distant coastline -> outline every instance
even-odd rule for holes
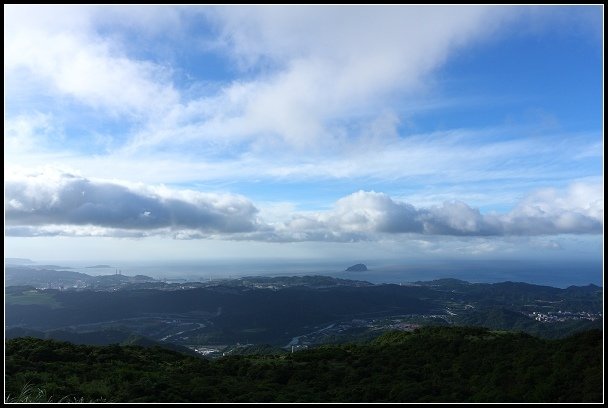
[[[5,258],[5,263],[8,264],[34,264],[35,262],[30,259],[26,258]]]

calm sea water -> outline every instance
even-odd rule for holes
[[[490,283],[494,282],[513,281],[560,287],[593,284],[603,286],[603,266],[601,261],[524,261],[502,260],[465,261],[457,260],[393,262],[385,261],[373,261],[365,262],[370,270],[363,272],[344,272],[353,262],[340,261],[259,261],[223,261],[205,262],[201,261],[163,262],[139,262],[109,261],[95,261],[87,264],[70,262],[52,263],[92,275],[114,274],[117,268],[125,275],[141,274],[160,279],[175,280],[181,279],[190,281],[249,276],[285,276],[324,275],[347,279],[363,280],[375,283],[400,283],[443,278],[454,278],[474,282]],[[100,264],[107,264],[111,268],[89,268],[85,267]]]

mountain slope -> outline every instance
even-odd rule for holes
[[[104,399],[115,402],[420,402],[597,402],[603,399],[602,374],[602,331],[588,331],[562,340],[544,340],[520,333],[497,332],[476,328],[436,328],[421,329],[411,334],[390,332],[370,343],[359,345],[326,346],[285,355],[269,356],[234,356],[212,361],[190,357],[159,348],[145,348],[130,346],[78,346],[67,343],[29,338],[12,339],[6,343],[6,393],[15,396],[26,382],[45,390],[47,395],[57,397],[69,395],[88,400]]]

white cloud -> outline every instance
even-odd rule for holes
[[[446,201],[441,206],[417,207],[403,201],[395,200],[383,193],[359,191],[338,200],[329,211],[299,212],[289,203],[266,203],[262,212],[249,200],[242,196],[173,189],[162,186],[150,186],[113,180],[94,180],[46,167],[38,172],[14,171],[7,173],[5,184],[5,211],[8,235],[23,236],[57,235],[128,236],[168,235],[180,239],[195,239],[208,238],[261,241],[328,241],[349,242],[380,239],[396,234],[454,236],[485,236],[581,234],[601,233],[603,229],[603,188],[601,184],[576,183],[564,191],[545,189],[530,194],[509,212],[484,214],[461,201]],[[291,219],[283,221],[290,212]]]
[[[36,148],[40,148],[40,145],[44,145],[51,139],[60,139],[63,133],[51,115],[36,112],[28,115],[23,114],[5,120],[4,141],[4,148],[10,152],[19,152],[30,151]]]
[[[138,136],[130,145],[131,149],[160,144],[190,143],[194,140],[217,141],[232,143],[251,141],[257,146],[289,148],[314,152],[322,148],[342,146],[354,123],[374,137],[390,137],[391,129],[383,136],[384,129],[376,123],[391,113],[396,95],[409,95],[422,90],[425,78],[451,55],[466,45],[485,38],[495,31],[511,11],[505,8],[463,7],[274,7],[224,7],[203,9],[208,19],[216,25],[220,37],[211,41],[216,51],[223,52],[244,70],[254,74],[225,84],[217,94],[203,96],[173,110],[169,122],[158,123]]]
[[[446,201],[440,206],[431,207],[420,215],[424,225],[424,231],[431,234],[450,235],[498,235],[502,232],[501,229],[500,221],[490,216],[483,216],[478,209],[471,208],[466,203],[458,201]]]
[[[148,59],[127,43],[138,33],[147,39],[170,36],[180,29],[191,9],[167,8],[125,9],[82,7],[5,7],[5,69],[8,116],[5,129],[5,148],[21,155],[7,154],[5,159],[29,168],[44,163],[72,166],[97,179],[51,172],[6,180],[5,209],[8,235],[32,236],[43,235],[142,237],[161,234],[181,239],[208,238],[271,241],[331,241],[390,240],[398,236],[438,251],[442,248],[419,237],[442,236],[480,237],[600,233],[603,227],[603,186],[585,183],[573,184],[567,191],[541,190],[525,198],[511,211],[493,215],[474,207],[492,195],[490,204],[512,205],[516,196],[544,182],[562,184],[593,170],[573,171],[572,160],[602,157],[594,134],[585,136],[549,134],[532,138],[523,126],[452,130],[406,136],[400,133],[404,111],[415,111],[428,103],[424,97],[436,71],[447,59],[473,43],[492,37],[514,8],[446,7],[232,7],[204,9],[201,24],[214,23],[220,37],[206,44],[239,64],[242,75],[210,86],[194,83],[197,93],[174,84],[171,58]],[[266,203],[260,213],[248,198],[157,187],[156,183],[231,183],[256,180],[301,181],[349,180],[350,189],[398,180],[404,187],[397,198],[381,193],[361,191],[342,198],[329,211],[301,212],[300,205]],[[78,117],[81,105],[98,111],[127,135],[123,149],[105,154],[78,153],[78,135],[45,151],[45,141],[61,139],[63,121],[73,120],[78,129],[89,127],[67,116],[55,117],[51,108],[67,101],[70,113]],[[204,38],[191,38],[188,45],[173,43],[191,53]],[[490,251],[491,242],[480,240],[469,251]],[[12,103],[28,107],[28,112],[13,116]],[[113,180],[127,177],[147,182],[149,186]],[[432,191],[416,192],[423,185],[432,187]],[[263,199],[278,199],[269,192]],[[35,104],[51,106],[46,111]],[[121,145],[108,142],[109,149]]]
[[[603,183],[596,184],[574,183],[565,191],[559,191],[555,189],[542,189],[527,197],[510,213],[506,217],[507,230],[511,233],[525,233],[529,230],[534,230],[540,233],[582,233],[592,231],[601,232],[603,224]]]
[[[326,240],[348,241],[364,239],[376,239],[378,234],[409,234],[455,236],[499,236],[522,235],[527,236],[569,234],[597,234],[603,232],[603,186],[578,183],[571,186],[566,191],[548,190],[532,193],[510,212],[503,214],[482,214],[479,210],[459,201],[444,202],[441,206],[434,206],[427,208],[417,208],[403,201],[396,201],[382,193],[359,191],[339,200],[331,211],[295,215],[293,219],[277,229],[276,240]],[[478,249],[484,251],[492,246],[488,242]]]
[[[141,118],[156,114],[179,102],[179,92],[172,86],[169,68],[147,61],[129,58],[119,44],[96,34],[94,16],[99,10],[93,7],[67,7],[14,6],[5,8],[5,20],[8,24],[5,28],[5,76],[9,95],[19,99],[19,94],[27,90],[25,83],[33,81],[44,89],[28,90],[35,93],[31,99],[52,91],[59,96],[72,98],[80,104],[105,111],[111,115],[126,115]]]
[[[555,135],[531,139],[522,128],[459,129],[407,136],[399,135],[403,104],[415,107],[425,104],[424,87],[433,80],[432,73],[454,54],[479,41],[487,41],[518,8],[508,7],[268,7],[170,8],[8,6],[6,19],[5,61],[8,109],[25,83],[37,83],[27,106],[32,105],[48,92],[53,95],[42,104],[48,107],[62,106],[64,96],[113,116],[133,116],[135,120],[110,124],[110,130],[87,123],[76,125],[78,134],[52,146],[37,145],[20,136],[9,138],[9,161],[25,165],[66,164],[102,178],[125,178],[132,174],[149,183],[228,181],[255,179],[291,180],[369,178],[376,180],[421,178],[423,182],[531,179],[540,158],[545,177],[564,181],[564,167],[545,164],[554,157],[563,158],[566,152],[587,152],[588,140],[578,146],[572,135],[560,136],[565,140],[559,148],[547,141]],[[211,22],[216,27],[215,50],[242,64],[244,75],[224,82],[189,99],[189,90],[172,83],[171,58],[152,61],[130,55],[128,41],[171,36],[183,26],[207,29]],[[26,123],[37,135],[48,131],[35,126],[36,112],[7,120]],[[40,154],[14,155],[17,146],[29,143]],[[187,51],[196,59],[197,42],[205,39],[193,36]],[[185,52],[182,41],[174,43],[177,52]],[[79,116],[78,106],[69,106],[72,116]],[[95,145],[81,142],[87,135]],[[58,118],[73,125],[66,116]],[[62,153],[52,157],[53,148]]]
[[[37,173],[9,175],[5,181],[5,213],[8,235],[47,235],[52,234],[75,235],[108,235],[112,236],[162,234],[194,230],[201,234],[246,232],[258,228],[256,214],[258,210],[250,201],[242,196],[210,194],[187,190],[175,191],[162,186],[150,186],[127,184],[110,181],[92,180],[67,173],[48,170]]]
[[[408,6],[368,7],[364,6],[346,7],[334,6],[326,7],[232,7],[216,8],[210,13],[218,22],[221,31],[220,42],[248,67],[255,65],[261,60],[268,59],[278,65],[290,60],[318,56],[338,62],[353,62],[383,67],[384,61],[410,61],[410,65],[424,65],[426,61],[432,62],[446,54],[446,43],[457,44],[468,39],[469,35],[479,29],[479,24],[492,13],[492,9],[481,7],[416,7]],[[373,57],[385,57],[364,59],[366,55]]]

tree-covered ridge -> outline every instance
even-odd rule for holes
[[[100,400],[119,402],[265,402],[384,401],[407,402],[457,401],[512,402],[563,402],[602,401],[602,332],[597,330],[585,332],[561,340],[547,340],[520,333],[491,331],[486,329],[453,327],[435,327],[416,330],[412,333],[394,332],[387,333],[370,343],[355,345],[325,346],[284,355],[231,356],[212,361],[184,355],[160,348],[145,348],[134,346],[86,346],[48,340],[20,338],[6,342],[6,397],[17,395],[26,384],[43,389],[54,401],[66,396],[87,401]]]
[[[473,284],[452,279],[447,279],[403,285],[385,284],[379,285],[320,276],[298,277],[252,277],[216,282],[179,284],[153,289],[131,284],[116,290],[53,290],[22,286],[6,288],[5,323],[8,337],[22,336],[12,331],[25,329],[43,332],[43,337],[93,344],[110,344],[103,339],[93,339],[91,333],[123,330],[158,341],[171,342],[192,348],[212,345],[267,344],[285,346],[297,338],[308,345],[337,341],[342,342],[355,340],[354,335],[362,334],[364,339],[400,324],[425,326],[429,325],[480,326],[502,330],[521,331],[549,338],[565,337],[576,332],[602,327],[603,289],[593,285],[563,289],[520,283]],[[90,339],[81,342],[78,337]]]

